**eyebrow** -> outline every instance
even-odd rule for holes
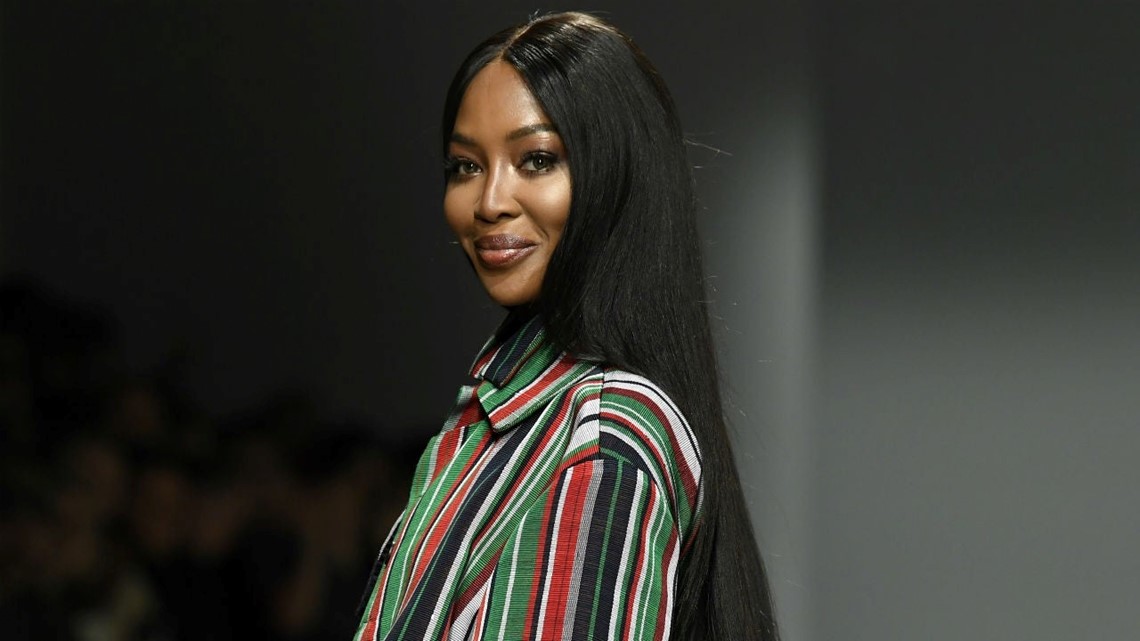
[[[537,133],[548,132],[556,133],[556,129],[552,124],[546,123],[538,123],[521,127],[510,132],[505,138],[509,141],[513,141],[521,139]],[[457,132],[453,132],[450,138],[452,142],[472,146],[477,146],[476,140]]]

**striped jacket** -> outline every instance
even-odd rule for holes
[[[532,318],[500,341],[492,337],[471,370],[477,383],[461,389],[455,411],[428,445],[418,464],[407,507],[386,540],[367,589],[355,641],[469,640],[526,641],[583,639],[660,640],[669,638],[679,563],[701,507],[701,460],[694,437],[683,416],[661,389],[642,377],[559,353],[545,338],[540,322]]]

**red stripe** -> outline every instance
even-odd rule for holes
[[[461,434],[462,430],[455,430],[443,433],[437,443],[435,459],[433,467],[430,471],[427,481],[428,484],[435,479],[440,472],[453,457],[458,449]]]
[[[456,428],[463,428],[478,421],[482,418],[482,407],[476,393],[473,393],[471,400],[465,407],[456,423]]]
[[[558,531],[553,533],[558,542],[553,563],[554,568],[567,570],[554,572],[549,576],[550,586],[547,591],[548,598],[544,606],[546,614],[542,637],[553,639],[560,639],[566,616],[572,616],[567,611],[569,605],[568,600],[573,577],[569,569],[574,568],[578,542],[584,543],[578,536],[590,482],[594,474],[594,465],[587,465],[578,469],[572,474],[564,495],[563,503],[564,507]]]
[[[543,561],[547,546],[548,536],[539,536],[534,558],[536,559],[533,570],[531,593],[529,599],[530,607],[527,608],[527,615],[524,626],[524,633],[528,633],[534,626],[536,613],[541,603],[541,589],[545,563]],[[558,508],[557,491],[552,491],[544,505],[541,523],[552,524],[551,514]]]
[[[367,622],[362,637],[362,641],[370,641],[374,637],[378,623],[379,612],[382,604],[382,600],[379,593],[383,590],[377,589],[376,598],[367,616]],[[384,585],[378,581],[377,587]]]
[[[533,455],[527,459],[506,492],[502,494],[503,499],[476,537],[476,541],[481,540],[487,530],[491,529],[506,508],[521,485],[529,479],[531,471],[536,465],[552,439],[562,431],[546,428],[537,446],[533,450]],[[563,427],[566,415],[573,409],[578,409],[573,402],[578,389],[589,384],[584,382],[574,386],[566,393],[558,411],[548,425]],[[563,465],[555,470],[553,478],[557,479],[559,475],[567,465]]]
[[[690,525],[689,531],[681,551],[681,555],[685,556],[695,540],[696,534],[699,530],[702,522],[694,519]]]
[[[677,439],[677,433],[672,422],[667,419],[665,412],[656,400],[642,393],[636,392],[631,392],[631,396],[636,398],[648,407],[666,428],[666,432],[669,438],[669,444],[671,448],[672,458],[676,461],[682,477],[682,484],[690,498],[691,502],[695,501],[697,483],[696,476],[684,456],[680,456],[682,449]],[[682,430],[683,426],[676,426]]]

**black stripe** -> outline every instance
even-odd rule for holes
[[[619,492],[627,472],[619,462],[600,460],[601,476],[586,543],[586,561],[583,567],[577,603],[573,607],[574,617],[573,639],[605,638],[608,632],[614,597],[613,585],[616,579],[625,531],[623,526],[620,532],[612,529],[609,521],[611,509],[619,521],[628,512],[621,503]],[[590,616],[596,616],[591,635]],[[607,545],[606,538],[608,531],[610,537]]]
[[[628,530],[628,515],[633,512],[639,475],[634,471],[618,464],[623,473],[618,484],[614,488],[614,499],[617,505],[615,513],[619,516],[610,526],[610,540],[607,552],[607,563],[602,569],[601,594],[606,595],[614,595],[618,606],[621,610],[615,624],[619,630],[625,625],[625,602],[634,596],[629,592],[631,586],[618,584],[622,579],[619,573],[622,553],[628,553],[631,564],[635,563],[639,548],[635,545],[626,551],[625,542]],[[608,634],[613,601],[606,601],[602,605],[606,615],[604,619],[600,615],[594,626],[595,638],[603,638]],[[638,512],[638,525],[641,520]],[[629,567],[631,575],[633,568]]]
[[[531,351],[531,347],[535,340],[543,331],[542,323],[534,318],[518,329],[515,334],[505,341],[503,346],[489,364],[485,378],[501,388],[512,376],[527,354]]]
[[[627,461],[633,466],[645,473],[650,478],[655,478],[654,470],[664,474],[668,470],[657,470],[658,465],[656,460],[647,461],[644,454],[622,439],[604,430],[599,433],[599,448],[603,454]],[[647,449],[653,449],[649,444],[642,441]]]

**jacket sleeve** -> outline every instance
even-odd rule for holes
[[[475,639],[511,641],[543,641],[577,639],[656,640],[667,639],[673,610],[674,587],[680,553],[677,525],[666,493],[642,469],[618,458],[600,456],[576,463],[563,471],[547,491],[527,512],[497,561],[489,589],[484,595],[475,630]]]

